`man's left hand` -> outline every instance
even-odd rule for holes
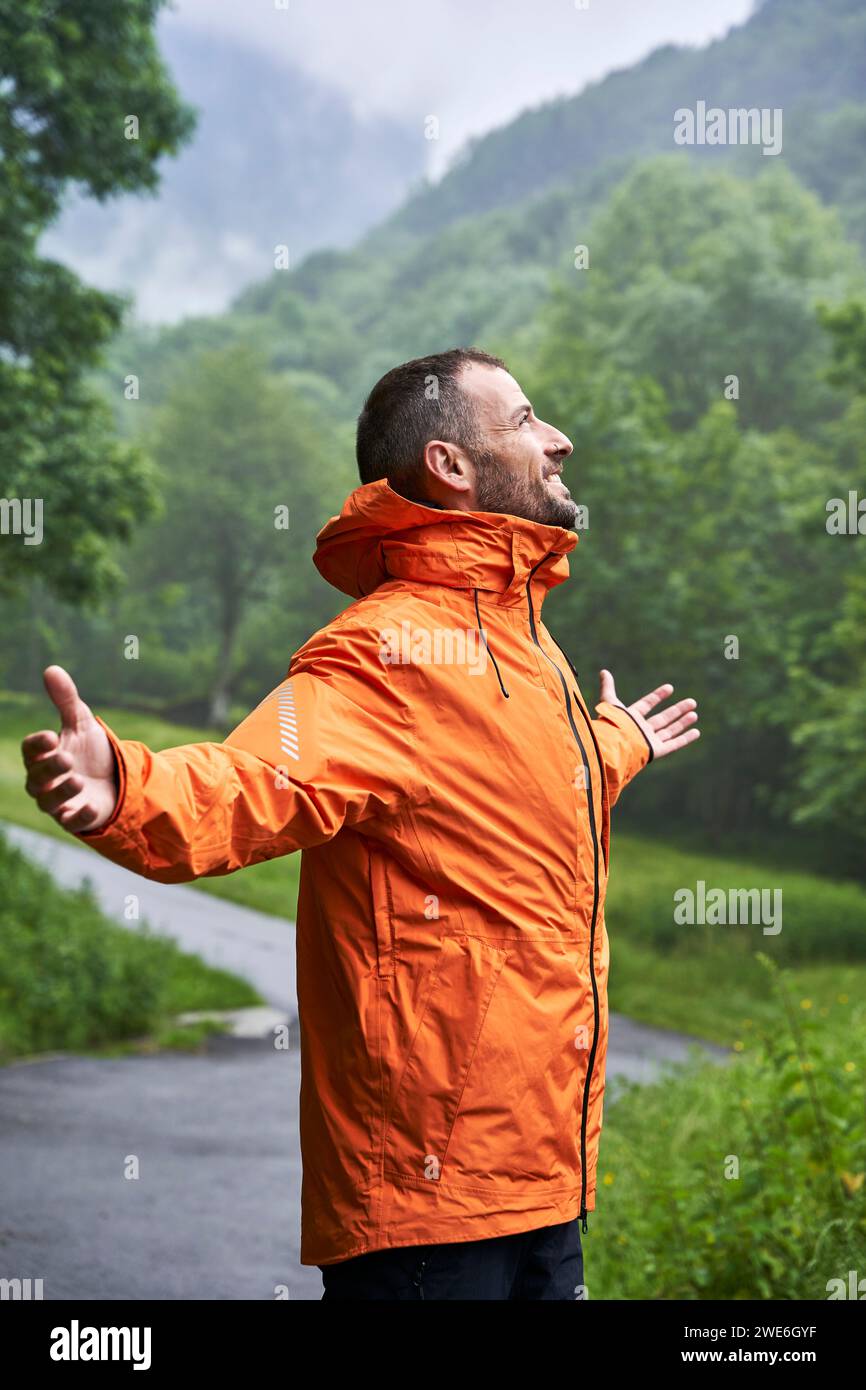
[[[604,668],[600,673],[601,683],[601,699],[627,710],[644,732],[652,747],[655,759],[667,756],[700,738],[699,730],[695,727],[698,717],[695,699],[687,698],[650,717],[650,712],[670,696],[674,687],[668,683],[661,685],[629,706],[617,697],[613,674]]]

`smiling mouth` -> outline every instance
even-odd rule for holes
[[[552,471],[544,475],[544,481],[546,486],[557,485],[563,492],[568,493],[568,489],[558,471]]]

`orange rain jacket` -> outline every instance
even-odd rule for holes
[[[314,563],[331,584],[358,600],[301,646],[284,679],[226,739],[154,752],[107,729],[119,764],[120,794],[112,818],[100,832],[78,836],[104,855],[151,879],[174,882],[215,875],[302,849],[296,942],[301,1040],[302,1264],[326,1264],[379,1248],[493,1237],[584,1217],[594,1208],[608,1032],[607,985],[609,953],[603,910],[609,863],[609,812],[621,789],[653,756],[644,734],[626,710],[603,701],[590,716],[571,665],[540,620],[546,591],[566,579],[575,533],[505,515],[439,510],[407,502],[382,481],[358,487],[319,535]]]

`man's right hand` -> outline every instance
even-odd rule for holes
[[[26,789],[41,809],[72,833],[99,830],[110,818],[117,800],[118,782],[115,758],[110,740],[90,709],[81,699],[70,675],[61,666],[53,665],[45,669],[43,676],[46,689],[61,716],[61,733],[45,730],[28,735],[22,742],[22,751],[27,774]]]

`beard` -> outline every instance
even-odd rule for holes
[[[544,480],[531,478],[505,470],[495,454],[487,450],[473,450],[471,456],[476,467],[477,510],[510,514],[533,522],[575,530],[579,506],[568,496],[559,496],[551,492]]]

